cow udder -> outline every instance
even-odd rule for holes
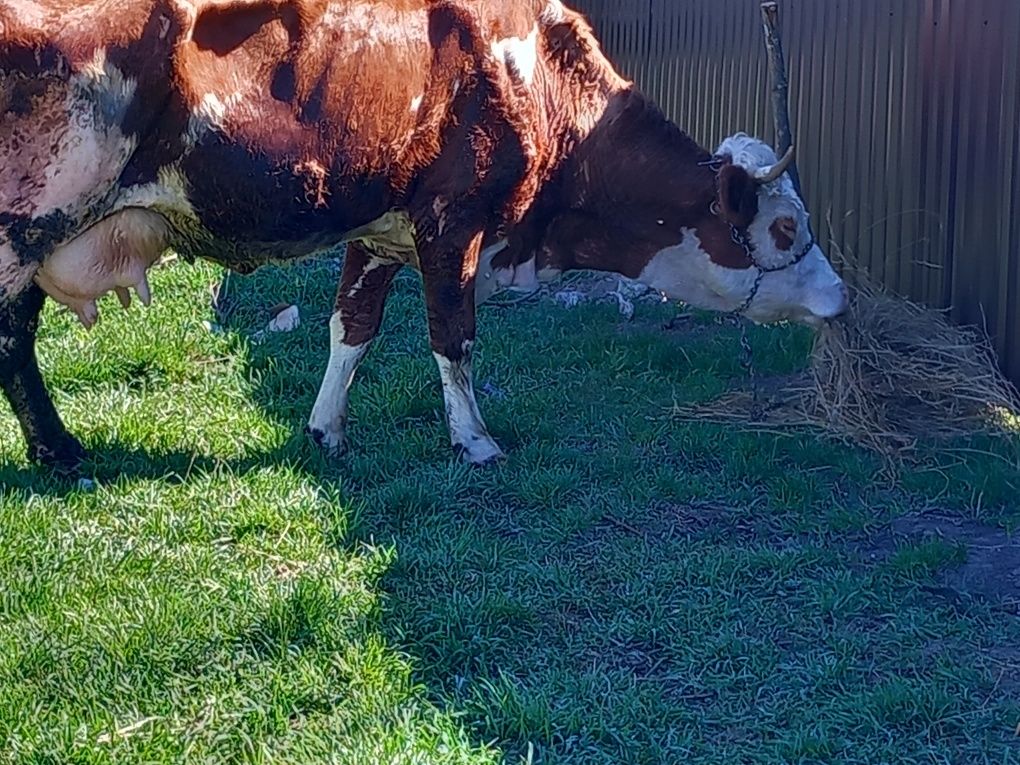
[[[159,214],[140,208],[127,208],[99,222],[74,239],[58,248],[45,260],[35,277],[38,284],[53,299],[71,308],[86,328],[93,326],[98,318],[97,299],[111,291],[115,291],[125,309],[130,303],[129,287],[134,289],[146,306],[152,300],[145,272],[160,256],[168,244],[169,234],[166,222]]]

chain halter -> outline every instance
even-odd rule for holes
[[[739,306],[725,315],[731,319],[740,327],[741,366],[749,376],[752,397],[751,406],[751,421],[759,421],[763,415],[759,399],[759,393],[753,361],[753,351],[747,333],[747,322],[740,320],[753,302],[759,291],[762,282],[766,274],[782,271],[792,267],[801,262],[814,248],[816,241],[809,228],[809,240],[791,261],[775,266],[764,266],[757,258],[755,248],[746,228],[737,226],[722,216],[718,201],[714,200],[709,207],[712,214],[726,222],[730,229],[732,242],[742,248],[745,256],[757,273],[749,294]],[[714,156],[709,160],[700,164],[708,167],[718,176],[723,166],[731,160],[727,157]]]
[[[737,226],[722,216],[718,201],[714,200],[709,207],[712,214],[726,222],[730,229],[731,241],[742,248],[745,256],[757,273],[750,292],[740,306],[728,313],[735,317],[742,316],[751,305],[758,292],[766,274],[782,271],[797,265],[809,254],[816,244],[813,234],[809,232],[809,240],[791,261],[775,266],[764,266],[757,258],[755,248],[746,228]],[[713,156],[710,160],[699,164],[708,167],[718,176],[723,166],[730,161],[728,157]]]

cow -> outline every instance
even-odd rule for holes
[[[847,309],[847,290],[812,237],[807,211],[785,171],[792,158],[743,133],[730,136],[711,152],[698,145],[610,65],[585,17],[554,0],[0,0],[0,384],[23,430],[31,459],[74,471],[86,454],[62,423],[44,384],[35,355],[36,328],[46,295],[65,305],[88,327],[98,319],[97,299],[112,290],[124,305],[151,300],[146,271],[166,248],[246,273],[268,262],[294,261],[347,243],[330,330],[329,363],[306,428],[314,441],[333,453],[344,448],[349,385],[380,325],[388,291],[399,269],[409,265],[421,272],[431,347],[441,375],[451,444],[469,463],[486,464],[503,454],[484,424],[471,385],[476,303],[500,289],[527,289],[572,268],[619,273],[696,307],[743,314],[757,322],[823,322]]]

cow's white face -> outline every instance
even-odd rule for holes
[[[751,193],[745,188],[726,189],[725,167],[720,175],[720,205],[726,219],[742,228],[752,249],[754,263],[768,270],[745,314],[752,320],[762,322],[790,319],[812,324],[840,315],[848,308],[847,289],[813,239],[807,211],[787,172],[766,183],[753,183],[754,203],[746,213],[732,204],[740,205],[742,200],[724,199],[727,193],[740,195]],[[764,142],[739,132],[724,141],[715,152],[717,156],[732,158],[732,177],[745,174],[756,181],[767,176],[779,161],[773,149]],[[757,278],[757,267],[752,270]]]
[[[833,269],[819,246],[814,242],[809,224],[809,215],[786,175],[775,181],[758,188],[758,213],[746,230],[756,264],[767,269],[779,269],[765,274],[751,303],[746,310],[746,315],[754,321],[767,322],[788,319],[812,324],[841,315],[848,307],[847,287]],[[752,272],[757,276],[757,268],[751,268]]]
[[[719,172],[717,202],[712,217],[701,226],[682,230],[682,241],[657,253],[639,278],[672,297],[709,310],[730,311],[743,307],[745,315],[758,323],[792,320],[813,325],[842,314],[849,306],[846,287],[812,238],[807,212],[787,173],[765,184],[758,181],[779,161],[771,148],[761,141],[740,133],[724,141],[715,154],[729,159]],[[734,241],[734,233],[750,247],[751,259],[743,245]],[[755,288],[760,272],[758,266],[766,271]]]

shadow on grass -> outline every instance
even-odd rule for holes
[[[47,496],[59,497],[83,490],[89,482],[110,483],[120,480],[165,480],[173,482],[185,482],[193,475],[205,473],[224,468],[240,473],[283,459],[283,450],[256,453],[234,460],[225,460],[205,455],[180,451],[148,450],[114,441],[88,444],[89,459],[82,467],[80,476],[61,475],[41,466],[34,465],[18,467],[0,465],[0,485],[12,489],[21,489]]]

